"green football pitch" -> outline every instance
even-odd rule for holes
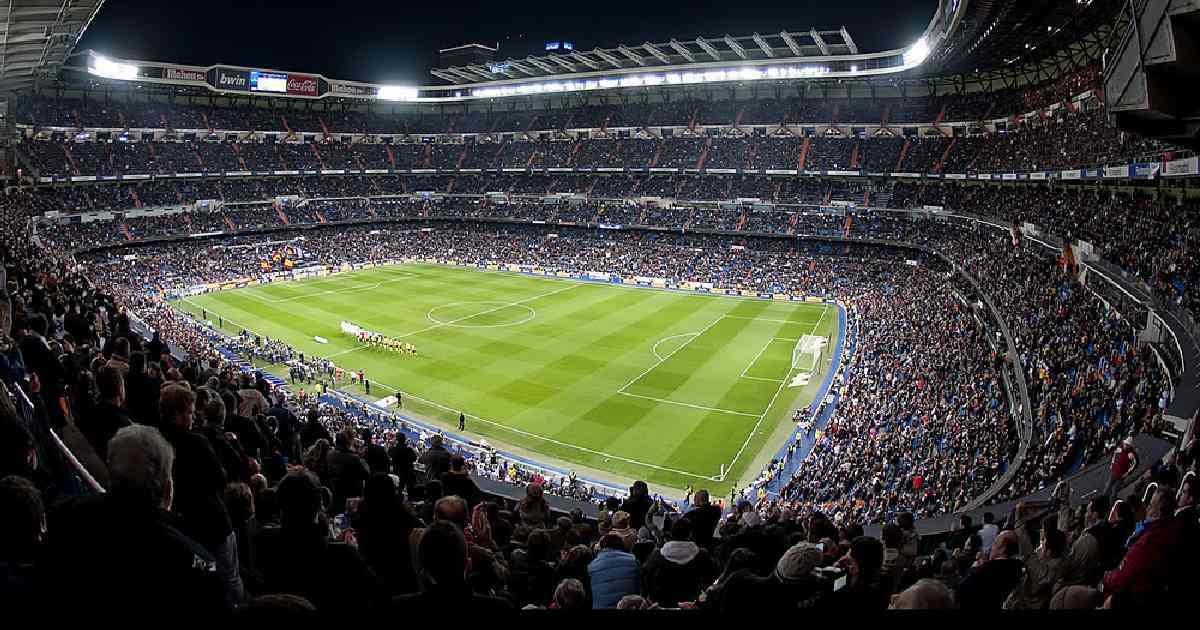
[[[466,436],[485,439],[496,447],[620,483],[643,478],[665,493],[692,485],[725,494],[745,476],[755,475],[787,438],[791,411],[814,400],[838,340],[837,308],[827,304],[746,299],[424,264],[403,264],[355,271],[314,279],[260,285],[191,297],[178,305],[195,315],[206,309],[209,321],[222,320],[227,334],[245,329],[284,341],[308,355],[326,357],[342,368],[366,371],[373,401],[402,390],[404,414],[455,432],[459,409],[468,414]],[[810,382],[793,386],[793,350],[805,335],[828,339]],[[339,329],[342,320],[416,345],[416,356],[363,346]]]

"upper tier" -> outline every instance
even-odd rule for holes
[[[98,95],[80,99],[37,96],[20,100],[17,105],[17,124],[47,127],[124,129],[128,128],[392,134],[484,133],[566,129],[706,125],[849,124],[923,124],[1008,118],[1059,103],[1098,87],[1097,67],[1089,66],[1078,72],[1030,87],[972,94],[866,98],[846,98],[830,92],[800,95],[793,89],[763,90],[755,100],[732,100],[723,92],[664,102],[651,102],[651,96],[615,102],[561,105],[544,110],[509,101],[483,102],[469,108],[448,106],[417,108],[378,104],[367,110],[358,105],[332,104],[322,109],[262,97],[233,106],[199,98],[190,103],[117,100]]]
[[[724,136],[598,138],[583,133],[573,137],[521,134],[500,140],[443,136],[432,142],[385,142],[338,137],[310,138],[308,142],[288,141],[280,137],[221,139],[186,138],[101,141],[77,141],[63,131],[21,143],[19,150],[39,176],[109,176],[139,174],[299,171],[510,169],[690,169],[714,171],[854,171],[864,173],[996,173],[1079,168],[1097,165],[1163,161],[1167,147],[1107,128],[1102,110],[1061,111],[1054,117],[1024,125],[1018,131],[949,136],[937,130],[915,135],[795,135],[789,133]]]

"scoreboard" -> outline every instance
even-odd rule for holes
[[[288,93],[288,75],[284,74],[255,71],[249,71],[249,80],[250,90],[256,92],[266,92],[284,94]]]

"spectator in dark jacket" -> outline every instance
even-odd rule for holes
[[[888,607],[891,593],[882,580],[882,569],[884,550],[882,542],[869,536],[860,536],[851,541],[850,550],[837,563],[847,569],[848,585],[820,600],[819,606],[843,610],[867,611],[874,610],[883,610]]]
[[[277,496],[280,514],[280,525],[264,527],[255,538],[254,543],[258,567],[264,579],[266,592],[295,594],[307,598],[324,614],[334,616],[361,614],[374,608],[385,596],[376,577],[354,548],[344,543],[330,542],[327,522],[322,513],[322,492],[316,477],[307,471],[289,473],[278,485]]]
[[[361,436],[364,445],[363,452],[363,458],[372,474],[382,473],[387,474],[392,472],[390,459],[386,450],[381,445],[377,444],[373,441],[373,432],[369,429],[362,429]]]
[[[174,494],[175,452],[155,428],[137,425],[120,429],[109,445],[110,493],[73,499],[53,510],[48,517],[47,550],[38,572],[47,579],[40,585],[43,592],[56,595],[71,591],[71,610],[106,616],[119,614],[135,606],[141,613],[159,615],[210,615],[231,608],[213,555],[181,531],[179,518],[169,512]]]
[[[400,479],[401,485],[407,492],[411,492],[417,481],[414,468],[417,458],[416,452],[402,436],[397,438],[397,442],[390,450],[389,455],[392,461],[392,470]]]
[[[415,592],[418,588],[410,550],[409,537],[412,530],[420,524],[404,505],[396,485],[388,474],[376,473],[367,481],[364,496],[352,521],[357,537],[360,553],[367,564],[381,580],[389,595],[396,595]]]
[[[235,437],[232,441],[225,430],[226,407],[222,397],[216,392],[207,388],[200,388],[198,400],[203,423],[197,430],[208,439],[227,477],[229,482],[245,482],[249,480],[249,472],[247,459]],[[203,396],[202,403],[199,396]]]
[[[471,510],[480,502],[481,492],[474,480],[471,479],[466,469],[465,459],[460,455],[455,454],[450,461],[450,469],[442,478],[443,493],[447,495],[455,495],[464,499]]]
[[[333,492],[333,502],[330,510],[330,514],[339,514],[346,511],[346,499],[362,496],[365,482],[370,476],[370,471],[366,463],[353,449],[353,439],[352,428],[338,434],[335,440],[335,449],[328,457],[329,482],[330,488]]]
[[[692,521],[694,529],[694,540],[700,546],[706,548],[711,547],[713,535],[721,515],[721,509],[711,503],[708,489],[698,489],[692,498],[693,508],[687,512],[687,517]]]
[[[5,516],[0,521],[0,609],[11,611],[23,610],[32,605],[32,598],[35,594],[35,560],[40,556],[40,548],[46,527],[45,514],[40,491],[27,479],[15,475],[0,479],[0,512]]]
[[[670,540],[659,549],[654,550],[646,562],[642,575],[644,596],[662,607],[678,607],[680,602],[695,602],[702,589],[712,581],[714,572],[709,553],[691,541],[693,531],[691,522],[686,516],[677,520],[671,528]]]
[[[307,450],[320,439],[324,439],[331,442],[334,440],[326,428],[319,421],[320,415],[316,407],[309,407],[307,418],[300,432],[302,449]]]
[[[26,370],[37,375],[43,402],[56,427],[61,425],[63,421],[59,400],[63,395],[65,384],[65,374],[57,356],[51,350],[46,337],[48,326],[45,316],[38,312],[28,318],[26,325],[27,334],[19,340],[19,346]]]
[[[550,515],[550,507],[544,496],[544,489],[540,484],[532,483],[526,487],[526,495],[521,501],[518,507],[518,511],[522,522],[532,527],[544,527]]]
[[[106,366],[97,371],[96,382],[100,397],[100,402],[91,412],[75,418],[76,425],[96,452],[97,456],[104,462],[107,458],[107,444],[119,429],[132,424],[131,418],[124,408],[125,396],[124,380],[116,369]]]
[[[513,609],[512,605],[503,599],[474,594],[466,580],[466,575],[469,568],[467,542],[460,528],[450,522],[436,522],[427,529],[422,536],[417,551],[421,588],[421,593],[397,596],[392,599],[392,610],[402,618],[409,618],[413,615],[427,614],[431,611],[451,611],[476,614],[499,613]]]
[[[235,536],[223,501],[227,477],[208,439],[193,429],[195,395],[186,385],[170,384],[164,386],[160,395],[159,410],[163,425],[160,431],[175,451],[175,472],[173,478],[173,510],[182,517],[185,531],[213,554],[221,574],[227,582],[229,592],[236,600],[233,604],[240,603],[243,593],[238,566]]]
[[[124,381],[125,389],[125,396],[129,413],[133,421],[154,426],[159,426],[157,402],[162,380],[157,374],[157,367],[154,367],[152,375],[146,354],[134,352],[130,359],[130,370]]]
[[[261,577],[257,573],[253,550],[252,536],[260,528],[255,516],[255,500],[249,485],[242,482],[230,482],[226,487],[224,499],[237,540],[237,546],[239,565],[243,582],[248,592],[258,592],[262,586]]]
[[[823,555],[815,543],[800,542],[787,550],[779,560],[770,575],[761,578],[748,570],[742,570],[727,578],[729,582],[715,593],[713,605],[722,612],[740,611],[744,612],[793,611],[802,606],[809,605],[823,594],[825,590],[822,582],[814,572],[820,565]]]
[[[630,594],[637,594],[641,592],[641,569],[633,554],[625,551],[623,541],[618,535],[608,534],[600,539],[598,553],[588,566],[592,595],[593,609],[614,608],[623,596]]]
[[[443,474],[449,470],[450,454],[444,447],[441,435],[434,435],[430,441],[430,448],[423,453],[420,458],[420,463],[425,467],[424,476],[425,481],[438,480]]]
[[[964,610],[1000,610],[1005,600],[1020,580],[1023,572],[1023,564],[1019,558],[1020,551],[1016,535],[1012,530],[1006,530],[999,533],[994,540],[987,561],[978,561],[958,585],[956,599],[960,608]]]
[[[544,606],[548,604],[558,579],[555,565],[551,561],[550,537],[543,529],[534,529],[530,533],[524,547],[518,547],[512,551],[510,564],[511,570],[510,589],[515,601],[522,605],[529,604]]]
[[[644,527],[646,515],[653,501],[650,496],[647,484],[640,480],[634,482],[630,489],[630,496],[620,505],[620,510],[626,512],[630,515],[630,525],[635,531]]]

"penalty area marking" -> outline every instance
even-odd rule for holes
[[[754,436],[758,431],[763,421],[772,408],[787,382],[787,377],[784,380],[780,381],[777,390],[764,411],[758,418],[756,423],[728,466],[724,466],[717,480],[723,482],[733,469],[736,463]],[[822,310],[821,315],[808,334],[812,335],[819,329],[827,314],[833,307],[828,305]],[[790,377],[794,369],[789,369],[787,376]]]
[[[667,341],[674,339],[685,337],[693,338],[699,335],[699,333],[692,332],[694,333],[683,333],[662,338],[652,346],[651,351],[660,362],[665,360],[665,358],[657,352],[660,345]]]

